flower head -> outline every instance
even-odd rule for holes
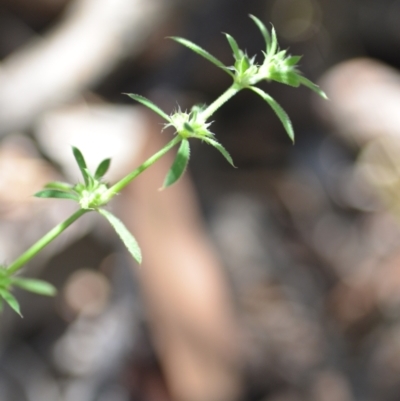
[[[173,126],[175,129],[178,135],[185,139],[192,138],[196,138],[201,139],[213,137],[215,135],[207,128],[213,123],[209,122],[206,122],[202,116],[201,112],[203,108],[197,105],[192,107],[191,112],[182,112],[180,109],[176,112],[170,115],[170,122],[164,126],[166,127]]]

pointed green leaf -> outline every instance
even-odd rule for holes
[[[232,166],[236,168],[230,155],[226,149],[218,142],[216,140],[209,138],[204,138],[204,141],[212,146],[218,150]]]
[[[164,181],[162,189],[168,187],[175,183],[182,176],[186,169],[190,155],[190,151],[189,142],[187,139],[183,139],[180,146],[173,163]]]
[[[16,313],[22,317],[19,304],[17,300],[11,293],[6,290],[0,288],[0,295],[4,300]]]
[[[134,94],[125,93],[126,95],[147,107],[152,110],[163,118],[170,123],[172,122],[170,116],[169,116],[162,110],[156,105],[148,99],[140,95]]]
[[[1,279],[6,278],[8,278],[9,275],[6,267],[2,265],[0,265],[0,284],[2,283]]]
[[[188,122],[184,122],[183,125],[184,129],[189,132],[191,133],[195,133],[194,129],[193,128]]]
[[[250,89],[256,93],[260,96],[269,104],[276,114],[282,123],[290,139],[294,142],[294,133],[293,129],[292,124],[289,117],[282,107],[269,95],[262,90],[256,87],[251,87],[248,89]]]
[[[45,296],[54,296],[57,292],[55,287],[49,283],[41,280],[33,279],[21,278],[17,277],[15,278],[11,278],[11,284],[15,286],[19,287],[27,291],[31,292]]]
[[[56,181],[52,182],[50,182],[45,185],[44,188],[49,189],[53,189],[67,192],[73,189],[73,185],[70,185],[72,184]]]
[[[87,166],[84,158],[83,155],[79,149],[73,146],[72,148],[73,152],[73,154],[81,172],[84,179],[86,185],[88,185],[89,180],[88,179],[87,170]]]
[[[186,39],[178,37],[169,37],[173,40],[187,47],[193,51],[206,59],[229,74],[233,79],[235,77],[234,76],[224,64],[215,57],[208,52],[192,42]]]
[[[281,71],[277,71],[273,73],[271,73],[270,78],[271,79],[284,84],[294,87],[299,87],[300,85],[300,76],[299,74],[292,71],[283,72]]]
[[[285,64],[288,66],[294,66],[298,64],[298,63],[302,58],[302,56],[291,56],[285,59]]]
[[[299,80],[301,84],[307,87],[312,90],[318,94],[323,98],[327,100],[328,98],[324,91],[317,85],[312,82],[306,78],[300,75],[299,76]]]
[[[286,57],[287,50],[281,50],[276,53],[276,57],[275,58],[279,60],[284,60]]]
[[[270,48],[268,52],[270,54],[274,54],[277,52],[278,48],[278,43],[276,31],[274,27],[272,27],[272,37],[271,44]]]
[[[259,29],[261,33],[264,38],[266,45],[266,52],[269,53],[269,50],[271,46],[271,37],[266,27],[266,26],[262,23],[263,22],[253,15],[249,14],[250,17],[255,23]]]
[[[250,66],[251,62],[249,59],[247,55],[243,55],[235,64],[235,66],[239,74],[243,74],[247,71]]]
[[[226,33],[225,34],[225,35],[233,52],[234,56],[234,57],[236,60],[240,59],[243,55],[243,53],[238,46],[238,45],[235,39],[230,35]]]
[[[88,169],[89,168],[85,168],[83,169],[84,177],[86,176],[85,183],[88,189],[90,190],[94,188],[95,184],[95,180],[91,173]]]
[[[72,193],[58,190],[49,189],[45,189],[38,192],[34,194],[35,197],[42,198],[49,198],[68,199],[78,201],[78,196]]]
[[[97,168],[94,176],[97,180],[101,178],[105,175],[108,170],[110,166],[111,160],[109,157],[101,162]]]
[[[87,168],[86,162],[83,155],[80,150],[76,147],[72,146],[73,154],[78,165],[81,170],[85,168]]]
[[[6,289],[10,286],[11,282],[11,279],[7,276],[5,276],[0,278],[0,288]]]
[[[102,216],[106,218],[115,230],[135,260],[140,264],[142,261],[142,257],[140,248],[136,240],[121,221],[116,217],[112,214],[104,209],[98,209],[98,211]]]

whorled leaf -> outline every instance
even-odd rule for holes
[[[243,55],[241,58],[236,61],[235,66],[235,67],[239,74],[244,74],[250,66],[251,62],[248,57],[247,55]]]
[[[270,79],[271,79],[280,83],[281,83],[294,87],[299,87],[300,85],[300,76],[298,73],[291,71],[284,71],[286,72],[281,71],[277,71],[272,73],[271,72]]]
[[[51,189],[46,189],[38,192],[34,194],[35,197],[40,198],[50,198],[67,199],[77,201],[79,200],[78,196],[72,193],[59,190]]]
[[[104,209],[98,209],[98,211],[102,216],[106,218],[119,236],[135,260],[140,264],[142,261],[142,256],[140,248],[136,240],[121,221],[111,213]]]
[[[1,283],[1,279],[6,278],[8,278],[9,275],[6,267],[2,265],[0,265],[0,285]]]
[[[274,27],[272,25],[271,34],[271,44],[270,48],[268,52],[271,54],[275,54],[277,52],[278,48],[278,43],[276,31]]]
[[[78,148],[73,146],[72,148],[73,152],[73,154],[80,170],[84,179],[85,185],[88,185],[89,183],[89,177],[87,171],[87,167],[86,162],[82,153]]]
[[[2,288],[0,288],[0,297],[2,297],[5,302],[19,315],[22,317],[19,304],[16,298],[8,291]]]
[[[0,288],[6,289],[10,286],[11,282],[11,280],[9,276],[7,275],[8,276],[4,276],[0,277]]]
[[[107,172],[110,166],[111,160],[110,158],[106,158],[108,159],[104,159],[98,166],[95,172],[94,178],[98,180],[102,178]]]
[[[73,185],[70,185],[72,184],[56,181],[52,181],[54,182],[50,182],[45,185],[44,188],[49,189],[53,189],[63,191],[69,191],[73,189]]]
[[[189,132],[191,133],[195,133],[195,131],[191,125],[187,122],[184,122],[183,124],[183,128]]]
[[[282,123],[290,139],[294,142],[294,133],[293,129],[292,124],[289,117],[282,107],[269,95],[265,92],[259,88],[255,87],[250,87],[250,89],[256,93],[261,97],[269,104],[276,114]]]
[[[230,35],[226,33],[225,34],[225,35],[232,50],[234,55],[234,57],[237,61],[239,59],[243,56],[243,52],[240,49],[235,39]]]
[[[163,189],[170,186],[179,180],[185,171],[189,160],[190,155],[190,151],[189,142],[187,139],[183,139],[180,145],[179,149],[177,153],[174,161],[169,171],[168,172],[163,184]]]
[[[327,100],[328,98],[324,91],[317,85],[312,82],[303,76],[301,75],[299,75],[299,79],[300,83],[301,84],[307,87],[315,92],[323,98]]]
[[[147,107],[148,108],[152,110],[163,118],[170,123],[171,123],[171,119],[169,115],[168,115],[150,100],[140,95],[126,93],[126,95]]]
[[[12,277],[10,281],[12,286],[13,285],[23,289],[27,291],[45,296],[54,296],[57,292],[56,288],[51,284],[45,281],[36,279],[32,279],[16,277]]]
[[[285,59],[285,64],[292,67],[298,64],[298,63],[302,58],[302,56],[290,56]]]
[[[271,47],[271,37],[266,27],[261,20],[256,17],[255,16],[250,14],[250,18],[254,21],[261,33],[264,38],[266,45],[266,51],[268,54]]]
[[[192,42],[186,39],[178,37],[169,37],[173,40],[187,47],[191,50],[198,54],[212,63],[218,67],[222,69],[227,73],[233,78],[234,78],[234,74],[219,60],[208,52],[199,46]]]
[[[84,168],[83,170],[85,177],[86,175],[85,183],[88,189],[90,190],[94,188],[95,186],[95,180],[88,168]]]
[[[215,140],[208,137],[207,138],[203,138],[204,141],[212,146],[219,151],[232,166],[236,168],[236,166],[235,166],[232,158],[228,152],[220,143]]]

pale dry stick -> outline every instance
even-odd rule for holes
[[[168,388],[176,401],[233,401],[239,398],[242,387],[240,369],[241,354],[239,340],[239,329],[223,269],[204,228],[194,191],[188,175],[183,176],[180,181],[166,190],[153,192],[162,180],[173,159],[170,152],[143,175],[126,187],[117,201],[120,216],[130,230],[135,233],[146,257],[138,274],[151,326],[151,331],[166,377]],[[155,132],[148,135],[149,139],[142,158],[146,157],[162,145],[162,137],[156,135],[159,125],[154,122],[151,126]]]
[[[74,98],[87,88],[103,79],[122,59],[136,54],[145,46],[147,37],[169,14],[171,3],[159,0],[75,0],[67,10],[61,23],[43,37],[37,38],[4,60],[0,65],[0,134],[27,129],[41,113],[55,106]]]

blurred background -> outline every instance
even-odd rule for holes
[[[248,53],[262,55],[263,39],[248,14],[253,14],[277,29],[281,48],[302,56],[301,71],[325,90],[331,100],[324,102],[304,87],[297,89],[272,83],[262,86],[289,112],[297,138],[293,147],[272,110],[252,92],[242,92],[216,113],[212,130],[231,154],[238,168],[233,170],[216,150],[194,141],[189,171],[175,187],[158,192],[173,155],[161,160],[129,186],[110,206],[138,238],[145,258],[142,267],[134,264],[111,229],[95,215],[86,215],[29,264],[23,274],[51,281],[59,290],[55,300],[19,292],[23,320],[6,308],[0,318],[0,401],[398,401],[400,397],[400,72],[400,0],[0,0],[0,262],[10,262],[42,235],[76,209],[69,201],[36,200],[31,195],[52,179],[78,181],[70,145],[80,147],[92,167],[106,157],[114,158],[106,179],[113,183],[161,147],[172,135],[155,116],[122,94],[131,92],[147,96],[167,112],[214,100],[230,83],[228,76],[200,57],[165,37],[183,35],[230,65],[232,56],[222,32],[229,32]]]

